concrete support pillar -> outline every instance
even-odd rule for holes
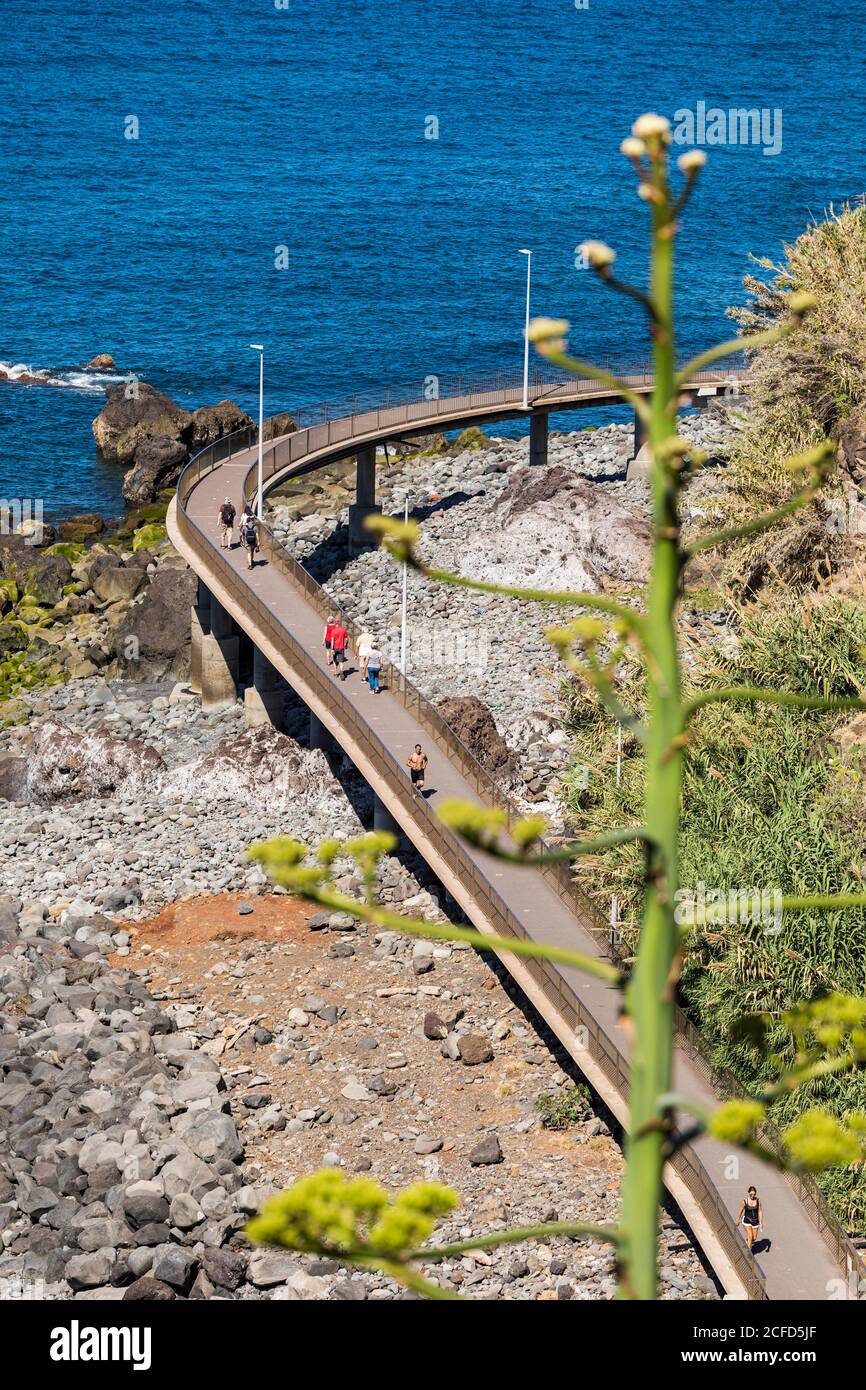
[[[529,466],[543,466],[547,464],[548,458],[548,432],[549,416],[547,411],[534,411],[530,416]]]
[[[210,631],[217,638],[231,637],[234,632],[234,625],[231,616],[215,596],[210,595]]]
[[[311,749],[319,749],[326,753],[333,751],[334,747],[334,739],[326,727],[312,711],[310,711],[310,721],[309,744]]]
[[[284,726],[285,691],[277,686],[278,674],[275,669],[258,648],[254,648],[253,684],[244,691],[245,727],[252,728],[268,723],[280,731]]]
[[[239,662],[239,638],[234,632],[233,620],[214,595],[210,593],[206,621],[201,622],[202,632],[200,646],[200,655],[197,659],[201,688],[202,708],[206,710],[218,708],[234,702],[237,697],[237,686]]]
[[[627,467],[627,480],[651,477],[652,455],[645,425],[640,416],[635,411],[634,418],[634,454]]]
[[[202,689],[201,677],[202,665],[202,645],[204,637],[210,633],[211,595],[200,579],[198,585],[197,600],[191,609],[190,687],[193,691],[200,694]]]
[[[647,440],[647,433],[645,424],[636,411],[634,417],[632,458],[636,459]]]
[[[374,831],[388,831],[398,836],[402,833],[398,823],[378,797],[374,795],[373,824]]]
[[[205,711],[222,707],[235,701],[237,697],[239,638],[235,636],[218,637],[212,632],[203,636],[201,648],[201,685],[202,707]]]
[[[349,549],[351,555],[372,542],[371,538],[364,525],[366,517],[382,509],[376,504],[375,474],[375,460],[376,450],[374,445],[368,445],[359,451],[356,457],[356,499],[349,509]]]

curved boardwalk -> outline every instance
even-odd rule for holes
[[[241,548],[225,553],[217,547],[215,516],[225,494],[238,502],[255,479],[255,449],[234,453],[225,441],[189,464],[168,515],[172,540],[217,600],[296,690],[357,765],[378,796],[480,931],[554,942],[602,956],[604,937],[578,898],[549,872],[502,864],[456,840],[439,822],[434,809],[444,797],[496,801],[496,790],[422,698],[393,670],[386,673],[385,691],[375,698],[356,674],[339,686],[327,671],[321,644],[323,593],[265,530],[262,560],[249,572]],[[775,1172],[740,1155],[738,1171],[720,1145],[704,1138],[678,1153],[664,1177],[728,1293],[735,1297],[806,1300],[845,1296],[846,1262],[853,1250],[805,1192]],[[618,1021],[619,992],[574,970],[503,953],[506,966],[620,1121],[627,1120],[627,1039]],[[290,472],[301,472],[347,451],[347,440],[371,437],[369,418],[357,432],[343,421],[328,423],[340,435],[329,452],[326,440],[301,439],[322,429],[303,430],[267,445],[266,474],[285,476],[288,466],[279,459],[291,454]],[[677,1039],[674,1086],[678,1092],[706,1103],[714,1099],[712,1079],[685,1024]],[[754,1266],[733,1221],[742,1195],[752,1181],[762,1194],[771,1247]],[[416,741],[431,752],[427,801],[412,794],[404,764]],[[394,437],[394,424],[380,420],[378,438]],[[467,419],[467,402],[457,402],[451,416]]]

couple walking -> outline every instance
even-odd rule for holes
[[[340,614],[335,618],[329,616],[323,635],[323,644],[325,648],[328,665],[332,667],[336,678],[345,680],[347,673],[347,661],[348,633]],[[367,681],[372,693],[380,694],[380,675],[383,662],[382,655],[372,634],[366,631],[359,636],[356,644],[359,660],[360,675]]]
[[[258,522],[256,516],[245,507],[240,518],[240,540],[247,553],[247,566],[251,569],[255,562],[255,553],[258,548]],[[229,497],[226,497],[218,509],[218,521],[221,537],[221,548],[231,550],[233,546],[233,531],[236,514],[236,510]]]

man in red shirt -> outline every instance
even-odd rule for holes
[[[331,630],[331,647],[333,654],[333,661],[335,676],[344,681],[347,673],[347,655],[346,651],[348,640],[348,634],[340,616]]]
[[[334,664],[333,642],[332,641],[335,624],[335,619],[332,617],[328,617],[323,636],[323,645],[326,651],[326,659],[329,666]]]

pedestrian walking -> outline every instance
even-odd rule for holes
[[[748,1189],[747,1197],[743,1199],[738,1214],[737,1223],[742,1225],[745,1230],[750,1252],[763,1228],[763,1211],[761,1201],[757,1194],[756,1188],[753,1186]]]
[[[218,521],[221,537],[221,548],[232,549],[233,539],[233,528],[236,514],[235,509],[229,497],[225,498],[218,511]]]
[[[335,620],[333,616],[329,616],[326,623],[323,636],[323,647],[325,648],[327,665],[330,667],[334,665],[333,632],[335,625]]]
[[[242,528],[242,541],[248,557],[248,568],[252,569],[255,562],[255,554],[258,547],[258,523],[254,515],[247,513]]]
[[[416,744],[413,752],[407,760],[413,790],[420,794],[424,791],[425,780],[425,771],[428,764],[428,756],[423,752],[421,744]]]
[[[335,677],[345,681],[347,670],[347,655],[348,633],[340,615],[332,628],[331,637],[333,656],[333,661]]]
[[[368,681],[371,692],[376,694],[380,693],[380,675],[382,664],[382,654],[374,642],[368,650],[366,665]]]
[[[369,654],[374,644],[375,640],[373,636],[366,628],[358,637],[356,648],[359,659],[359,665],[360,673],[363,679],[367,678],[368,665],[367,667]]]

